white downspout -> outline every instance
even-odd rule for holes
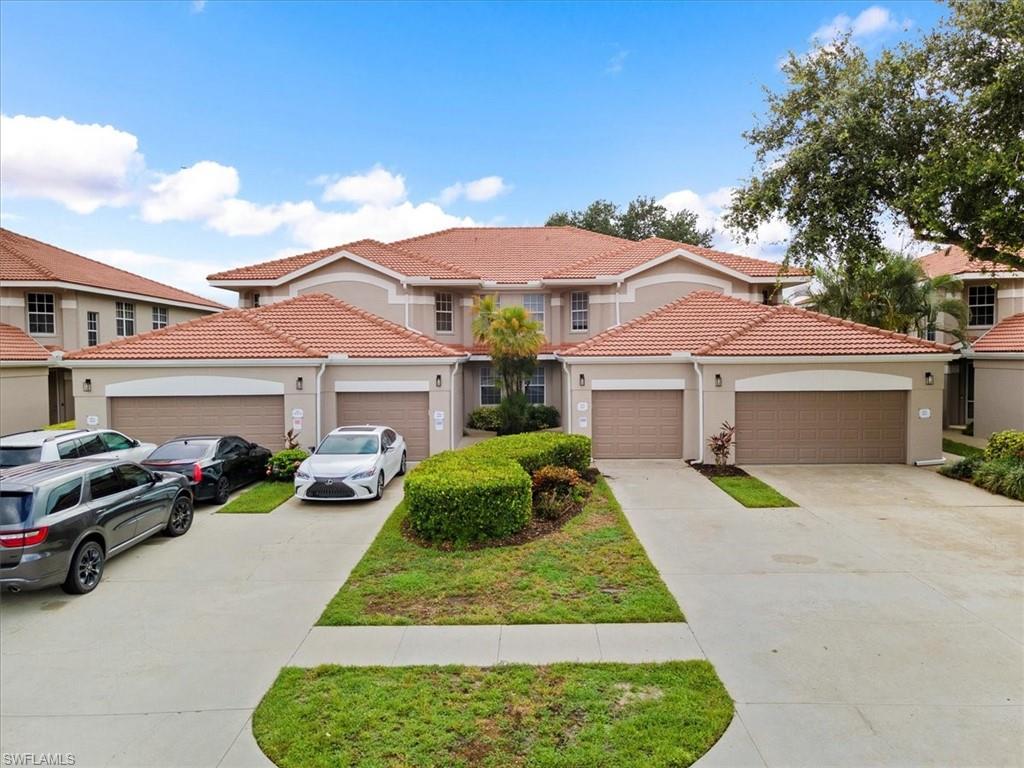
[[[566,399],[563,404],[563,424],[566,434],[572,434],[572,419],[571,396],[571,382],[567,363],[564,359],[560,358],[563,370],[563,376],[565,380]]]
[[[456,375],[460,365],[465,360],[459,360],[454,363],[451,373],[450,386],[450,410],[449,414],[450,446],[453,451],[456,447],[456,437],[454,428],[455,392],[455,387]]]
[[[691,464],[703,464],[704,442],[704,403],[703,380],[703,375],[701,366],[696,360],[692,360],[698,381],[698,409],[699,451],[698,458],[690,461]]]
[[[319,446],[321,439],[321,425],[322,421],[321,400],[321,386],[322,378],[326,368],[326,362],[322,362],[316,376],[315,383],[316,391],[315,400],[316,422],[316,445]]]
[[[620,289],[622,284],[621,280],[617,282],[615,292],[615,325],[618,326],[621,324],[620,315]]]
[[[409,291],[407,283],[403,282],[402,285],[405,301],[404,302],[404,324],[407,329],[411,329],[410,322],[410,314]]]

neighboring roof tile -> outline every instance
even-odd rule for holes
[[[22,330],[14,326],[0,323],[0,360],[9,361],[45,361],[51,357],[51,352],[44,347]]]
[[[199,305],[215,310],[225,309],[223,305],[211,300],[102,263],[0,227],[0,281],[47,281],[62,282],[126,293],[137,294],[157,299]]]
[[[404,358],[456,356],[456,351],[438,342],[325,294],[306,294],[257,308],[230,310],[143,334],[88,348],[66,355],[66,359],[103,360],[315,358],[339,353],[355,358]]]
[[[1018,353],[1024,353],[1024,313],[1019,313],[1003,320],[990,329],[971,345],[971,349],[976,352],[989,353],[1009,352]]]
[[[918,262],[928,277],[936,277],[947,275],[994,274],[1013,271],[1009,265],[990,261],[972,260],[967,252],[957,246],[948,246],[919,258]]]
[[[773,356],[907,354],[950,351],[947,346],[788,306],[773,306],[758,304],[708,291],[697,291],[623,325],[600,334],[566,351],[568,356],[647,356],[686,352],[698,355],[729,356]]]

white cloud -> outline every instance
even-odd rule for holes
[[[160,180],[149,187],[151,195],[141,203],[141,215],[144,220],[157,223],[174,220],[201,220],[217,214],[227,199],[235,196],[240,188],[239,174],[235,168],[210,161],[202,161],[174,173],[161,175]]]
[[[387,242],[452,227],[479,226],[478,222],[469,217],[460,217],[447,213],[438,205],[428,202],[417,204],[406,201],[394,206],[363,206],[356,210],[343,212],[312,210],[290,222],[291,233],[295,240],[312,249],[316,249],[366,238],[371,238]]]
[[[396,204],[404,200],[407,194],[404,176],[393,174],[378,165],[364,174],[356,174],[344,177],[330,183],[325,187],[322,199],[326,202],[333,202],[337,201],[384,206]]]
[[[818,47],[827,47],[843,35],[849,34],[857,41],[897,30],[901,27],[908,28],[911,23],[909,19],[899,22],[894,18],[888,9],[880,6],[871,6],[852,18],[845,14],[839,14],[830,21],[817,29],[808,39]]]
[[[458,182],[443,189],[440,195],[440,203],[449,204],[461,198],[474,202],[481,202],[490,200],[500,195],[508,192],[512,187],[499,176],[494,175],[467,182]]]
[[[122,206],[130,202],[135,181],[144,167],[144,158],[138,151],[138,142],[136,136],[107,125],[77,123],[64,117],[59,118],[1,115],[0,120],[0,164],[3,193],[12,197],[32,197],[53,200],[78,213],[90,213],[103,206]]]
[[[608,61],[605,69],[606,73],[613,74],[619,74],[623,69],[630,52],[624,49],[620,49],[616,53],[612,55]]]
[[[205,9],[206,4],[207,0],[191,0],[190,7],[190,12],[194,14],[198,14],[202,13]]]
[[[132,272],[183,290],[213,299],[229,306],[237,304],[237,293],[211,287],[206,283],[205,276],[214,272],[227,268],[225,264],[193,259],[172,257],[140,252],[128,249],[98,249],[85,252],[82,255],[112,266]]]

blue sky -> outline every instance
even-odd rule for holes
[[[762,86],[780,87],[779,59],[788,51],[805,52],[845,28],[869,51],[918,35],[946,12],[938,4],[853,2],[585,4],[242,3],[209,2],[117,3],[6,2],[0,5],[0,88],[3,226],[211,296],[201,278],[210,270],[368,237],[393,239],[460,223],[541,224],[552,210],[582,206],[598,196],[624,203],[640,193],[699,210],[705,222],[715,224],[729,188],[751,171],[752,156],[740,135],[763,108]],[[775,227],[745,252],[777,257],[785,227]],[[741,248],[723,231],[719,247]]]

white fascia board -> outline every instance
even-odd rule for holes
[[[368,268],[388,276],[400,282],[409,280],[407,276],[388,269],[372,261],[340,248],[339,249],[305,266],[287,273],[278,278],[270,279],[227,279],[207,280],[208,284],[212,286],[230,289],[245,287],[277,287],[290,282],[311,272],[335,262],[342,258],[347,258]]]
[[[594,278],[545,278],[540,281],[541,284],[547,286],[588,286],[601,285],[599,286],[613,285],[621,282],[621,279],[616,277],[598,277]]]
[[[100,288],[81,284],[58,281],[12,281],[4,280],[4,288],[15,287],[46,288],[67,290],[113,297],[163,306],[173,306],[199,310],[211,313],[219,312],[225,309],[216,307],[131,292]]]
[[[990,282],[994,280],[1011,279],[1024,279],[1024,271],[1012,271],[1010,272],[1000,272],[988,273],[980,272],[962,273],[951,276],[963,281],[983,281]]]
[[[505,282],[490,280],[481,280],[481,285],[487,289],[502,291],[536,290],[544,284],[545,280],[535,280],[520,282]]]
[[[476,278],[433,278],[421,276],[415,276],[413,277],[402,277],[403,284],[419,287],[435,286],[442,287],[451,286],[455,287],[466,286],[471,287],[483,285],[483,281]]]
[[[472,362],[491,362],[492,358],[489,354],[481,353],[474,353],[463,359]],[[547,361],[562,360],[556,353],[542,353],[537,355],[537,361]]]
[[[279,367],[318,366],[328,361],[328,358],[286,358],[248,359],[228,358],[226,359],[168,359],[124,360],[64,359],[61,367],[80,368],[187,368],[206,367],[210,368],[223,367]]]
[[[962,350],[963,357],[971,359],[989,360],[1008,359],[1013,360],[1020,359],[1024,359],[1024,352],[977,352],[970,350]]]
[[[316,362],[326,362],[328,366],[424,366],[447,365],[468,360],[468,356],[459,356],[457,357],[423,357],[401,358],[361,358],[329,359]]]
[[[691,358],[684,356],[668,356],[664,355],[656,356],[600,356],[566,355],[555,358],[571,365],[576,364],[609,363],[633,364],[640,363],[669,363],[676,364],[688,362]]]
[[[590,389],[600,391],[641,390],[645,391],[664,390],[684,390],[686,384],[684,379],[670,379],[647,378],[643,379],[592,379]]]
[[[911,353],[905,354],[856,355],[761,356],[695,356],[691,359],[703,364],[765,364],[837,363],[936,362],[948,362],[958,356],[951,353]]]
[[[392,380],[382,380],[378,381],[335,381],[334,391],[340,393],[377,392],[426,392],[431,389],[430,382],[423,380],[408,380],[404,381]]]
[[[47,360],[0,360],[0,368],[48,367],[61,363],[58,358],[51,358]]]

